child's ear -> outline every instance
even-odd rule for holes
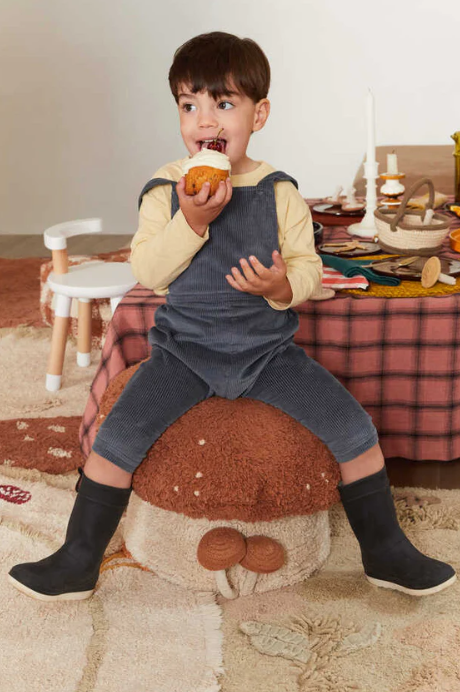
[[[264,126],[268,118],[270,111],[270,101],[267,99],[261,99],[255,106],[255,108],[252,133],[253,132],[261,130]]]

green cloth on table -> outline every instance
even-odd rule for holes
[[[365,276],[368,280],[379,284],[391,286],[398,286],[401,282],[400,278],[386,276],[376,273],[369,267],[362,266],[368,264],[373,260],[365,259],[367,260],[347,259],[332,255],[320,254],[323,264],[333,268],[339,271],[346,277],[352,277],[358,275]]]

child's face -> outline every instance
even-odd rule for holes
[[[246,155],[247,146],[252,132],[261,129],[264,125],[269,114],[270,102],[265,98],[256,104],[247,96],[240,93],[231,93],[216,100],[206,91],[192,94],[189,86],[183,85],[179,90],[179,101],[178,105],[182,138],[189,152],[192,156],[203,148],[203,141],[216,138],[221,129],[220,139],[225,140],[223,152],[229,157],[232,167],[232,173],[237,174],[245,171],[245,167],[250,160]]]

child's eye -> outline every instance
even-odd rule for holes
[[[196,107],[194,104],[186,103],[182,105],[182,110],[186,112],[191,112],[192,109]]]
[[[218,108],[225,110],[233,108],[233,104],[232,103],[228,101],[223,101],[225,102],[221,102],[218,104]],[[227,105],[230,108],[226,108]]]

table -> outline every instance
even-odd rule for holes
[[[449,461],[460,457],[460,294],[438,297],[406,298],[387,298],[359,297],[337,293],[334,299],[321,302],[307,301],[295,307],[301,321],[294,341],[339,379],[371,415],[379,432],[381,445],[386,458],[399,457],[418,461],[425,460]],[[80,442],[83,455],[88,457],[95,435],[95,425],[102,396],[111,380],[123,370],[149,356],[148,331],[154,324],[155,309],[166,300],[138,284],[121,301],[111,321],[102,351],[101,361],[92,385],[80,428]],[[324,240],[350,238],[342,224],[324,229]],[[446,239],[444,253],[454,256]],[[460,225],[460,220],[453,219],[452,228]],[[312,207],[318,200],[307,200]]]

